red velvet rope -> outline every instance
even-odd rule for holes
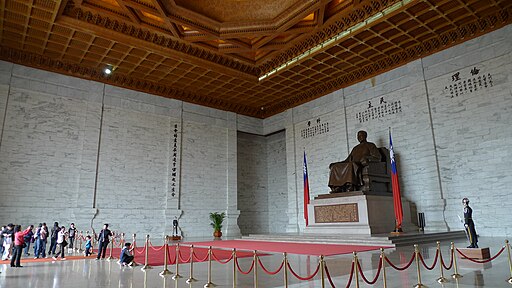
[[[349,288],[351,284],[353,278],[354,266],[355,268],[354,262],[352,262],[350,274],[349,279],[347,283],[346,288]],[[325,271],[329,282],[332,288],[335,288],[335,286],[330,275],[327,265],[327,263],[325,263]]]
[[[464,254],[458,249],[456,247],[456,250],[462,257],[471,261],[471,262],[483,264],[483,263],[487,263],[495,259],[504,251],[505,247],[502,247],[500,251],[494,256],[488,259],[482,261],[478,260],[475,260],[470,258]]]
[[[419,257],[424,267],[428,270],[433,270],[435,267],[438,260],[439,252],[439,250],[437,250],[436,253],[435,258],[433,262],[432,266],[429,267],[425,262],[423,257],[421,253],[417,253],[419,254]]]
[[[198,258],[194,250],[193,253],[193,254],[195,261],[200,262],[206,261],[208,258],[208,254],[207,252],[205,258],[201,259]]]
[[[333,282],[329,272],[328,269],[327,264],[324,265],[327,278],[332,288],[335,288],[335,286]],[[348,285],[347,287],[349,287]]]
[[[240,267],[238,262],[238,258],[235,258],[235,261],[238,271],[243,274],[246,275],[250,273],[254,267],[255,263],[255,261],[253,260],[249,269],[247,272],[243,271]]]
[[[274,271],[271,271],[267,270],[261,261],[262,260],[258,258],[258,262],[261,268],[262,268],[264,272],[270,275],[274,275],[280,272],[284,265],[284,259],[281,263],[278,269]]]
[[[188,259],[185,259],[182,257],[181,250],[182,249],[178,250],[178,254],[179,260],[180,260],[184,263],[189,263],[187,262],[191,261],[192,255],[192,253],[190,254]]]
[[[143,254],[145,251],[145,247],[142,248],[142,250],[137,250],[134,246],[134,251],[138,254]]]
[[[390,261],[387,257],[385,258],[388,264],[395,269],[401,271],[405,270],[410,267],[410,266],[413,262],[415,257],[414,253],[413,253],[411,258],[408,264],[407,264],[403,267],[401,268],[396,266],[391,262]]]
[[[228,260],[223,261],[217,258],[214,253],[212,249],[212,258],[217,262],[222,264],[226,264],[231,261],[232,258],[233,260],[233,254],[232,252]]]
[[[378,279],[379,278],[382,267],[382,261],[379,261],[378,271],[377,272],[373,280],[371,281],[370,281],[366,278],[360,265],[359,261],[357,261],[357,265],[359,273],[364,281],[365,282],[370,285],[371,285],[375,284]]]
[[[152,241],[149,241],[149,245],[152,250],[154,251],[158,251],[162,250],[165,246],[166,245],[160,246],[160,248],[155,248],[151,242]]]
[[[320,266],[320,264],[317,265],[315,272],[312,272],[314,273],[310,275],[305,277],[302,277],[295,273],[295,272],[292,268],[290,264],[291,263],[287,263],[289,270],[297,279],[305,281],[308,280],[312,279],[318,273]]]
[[[168,261],[170,265],[176,264],[176,262],[175,264],[176,260],[175,258],[173,262],[173,258],[171,258],[171,256],[170,251],[172,247],[170,246],[169,245],[167,251],[166,249],[167,257]],[[164,264],[165,266],[165,263]]]
[[[452,268],[454,260],[453,257],[453,253],[450,252],[450,265],[448,266],[445,265],[442,254],[441,252],[440,255],[441,263],[444,268],[444,269],[449,270]]]

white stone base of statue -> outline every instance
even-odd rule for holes
[[[387,233],[394,231],[395,227],[395,219],[392,194],[388,196],[372,195],[365,195],[361,192],[356,191],[336,194],[320,195],[318,199],[312,200],[308,207],[308,214],[309,224],[304,231],[305,234],[360,234],[367,235]],[[403,217],[402,230],[407,231],[416,230],[411,222],[410,206],[408,201],[402,199]]]

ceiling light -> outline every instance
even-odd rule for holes
[[[105,70],[103,70],[106,75],[110,75],[113,71],[114,69],[113,65],[108,64],[104,69]]]

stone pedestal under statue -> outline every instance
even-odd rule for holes
[[[360,191],[328,194],[317,196],[308,206],[309,225],[305,228],[304,233],[309,234],[361,234],[368,235],[386,233],[392,232],[395,228],[395,219],[392,195],[366,195]],[[403,217],[402,227],[404,231],[411,231],[416,230],[415,226],[411,223],[410,206],[408,201],[402,199]]]

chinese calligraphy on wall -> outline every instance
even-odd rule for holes
[[[491,73],[480,73],[480,69],[474,67],[468,72],[463,73],[459,72],[454,73],[451,77],[452,84],[446,85],[444,89],[446,94],[451,98],[457,97],[466,94],[471,93],[488,88],[493,86],[493,81]]]
[[[320,119],[321,118],[317,118],[315,123],[310,122],[312,121],[308,121],[307,124],[308,127],[300,130],[301,137],[304,139],[309,138],[329,132],[329,123],[327,122],[322,123]]]
[[[179,153],[178,142],[179,136],[178,131],[179,133],[178,124],[174,124],[172,132],[173,132],[171,145],[172,145],[171,150],[172,155],[171,159],[170,184],[170,190],[172,198],[177,196],[178,189],[177,184],[179,165],[178,157]]]
[[[378,119],[390,115],[400,113],[402,112],[402,106],[400,100],[396,101],[386,101],[383,96],[379,98],[379,104],[373,104],[372,101],[368,101],[368,105],[366,109],[355,114],[355,118],[361,123],[367,122],[374,119]]]

